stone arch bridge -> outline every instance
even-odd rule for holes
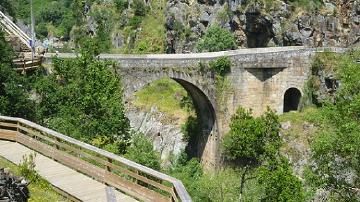
[[[335,52],[344,52],[342,48],[318,48],[320,49],[301,47],[277,47],[275,48],[243,49],[223,52],[186,54],[131,55],[101,54],[100,59],[117,61],[119,65],[116,72],[122,76],[125,89],[125,97],[130,97],[137,91],[155,80],[167,77],[172,78],[184,87],[192,97],[202,129],[202,134],[199,134],[196,148],[195,155],[201,158],[202,163],[208,168],[216,168],[221,160],[219,151],[221,137],[228,131],[228,127],[231,116],[239,106],[252,109],[255,115],[261,115],[268,106],[280,114],[297,108],[299,103],[303,88],[311,72],[311,61],[316,52],[330,51]],[[204,64],[224,56],[228,57],[232,63],[231,72],[227,74],[223,87],[216,85],[213,73],[200,67],[200,63]],[[53,55],[62,58],[74,58],[76,54],[61,53],[57,54],[44,54],[44,64],[51,64]]]

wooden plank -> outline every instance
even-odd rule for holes
[[[105,176],[105,179],[106,183],[117,188],[127,194],[135,197],[140,199],[141,200],[151,202],[149,201],[166,202],[171,201],[170,199],[154,191],[137,184],[123,178],[112,173],[107,172]]]
[[[104,173],[105,171],[99,168],[84,161],[69,155],[69,154],[59,151],[49,146],[39,142],[35,141],[34,141],[29,137],[26,136],[22,134],[19,134],[17,139],[19,143],[21,143],[34,150],[44,155],[57,160],[57,161],[78,171],[86,174],[99,180],[100,181],[104,182]]]
[[[15,131],[17,127],[17,123],[2,122],[0,122],[0,129],[2,126],[5,127],[15,128]]]
[[[107,201],[105,189],[106,185],[100,183],[86,176],[67,167],[44,156],[40,154],[37,154],[35,160],[36,167],[35,168],[42,177],[47,180],[60,191],[64,195],[72,200],[77,201],[88,201],[105,202]],[[33,153],[30,149],[17,143],[8,142],[0,141],[0,153],[6,157],[13,157],[8,160],[14,159],[20,159],[23,156],[21,155]],[[68,175],[62,175],[55,178],[48,177],[53,175],[48,172],[43,172],[46,171],[52,170],[53,174],[57,172],[62,169],[69,173]],[[117,196],[122,196],[122,202],[135,202],[135,200],[130,197],[123,194],[115,190]],[[8,152],[10,147],[18,151],[18,153]],[[18,160],[13,163],[20,163]],[[17,156],[16,158],[13,156]]]
[[[23,119],[17,118],[8,117],[0,116],[0,120],[12,121],[16,121],[23,125],[27,126],[45,133],[53,137],[77,146],[83,149],[93,152],[97,153],[101,156],[103,156],[107,159],[112,159],[115,163],[115,161],[120,163],[131,169],[129,170],[137,170],[137,171],[153,177],[162,181],[166,181],[173,184],[174,189],[175,187],[175,192],[171,192],[172,196],[176,195],[183,201],[192,201],[181,181],[167,175],[154,170],[136,163],[116,155],[90,145],[71,138],[59,133],[31,122]]]
[[[0,139],[8,140],[13,141],[15,141],[17,137],[17,131],[12,131],[0,129]]]

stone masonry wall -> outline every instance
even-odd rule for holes
[[[197,103],[201,114],[200,121],[204,123],[204,134],[198,134],[202,136],[203,142],[199,143],[201,160],[207,168],[216,168],[219,164],[221,156],[219,151],[219,147],[222,137],[228,131],[230,118],[236,111],[239,106],[252,109],[255,115],[260,115],[265,111],[268,106],[274,110],[279,114],[283,112],[284,96],[285,91],[290,88],[296,88],[302,92],[303,87],[310,73],[311,61],[312,56],[317,52],[326,50],[325,48],[318,49],[299,47],[284,47],[276,48],[245,49],[212,53],[160,55],[116,55],[104,54],[99,56],[100,59],[113,60],[119,63],[117,73],[121,74],[125,88],[126,96],[130,96],[147,84],[151,82],[164,77],[168,77],[172,78],[181,84],[192,96],[196,105]],[[199,62],[206,63],[222,56],[226,56],[230,58],[232,63],[231,73],[226,76],[231,88],[226,94],[226,100],[220,103],[216,93],[216,87],[214,77],[211,72],[200,72]],[[44,63],[50,64],[54,54],[46,54],[44,58]],[[74,58],[75,54],[57,54],[61,58]],[[334,48],[330,48],[328,51],[341,52],[345,49]]]

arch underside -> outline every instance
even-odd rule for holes
[[[191,97],[196,111],[198,123],[200,134],[197,134],[193,141],[195,142],[189,142],[188,145],[187,152],[190,157],[197,157],[203,160],[204,153],[206,145],[209,141],[209,138],[213,131],[214,131],[215,125],[216,116],[214,108],[212,104],[206,95],[197,87],[193,84],[185,80],[176,78],[171,78],[182,86],[188,93]]]
[[[211,134],[215,131],[216,125],[216,116],[215,109],[209,97],[205,94],[203,90],[198,87],[192,80],[192,78],[182,78],[183,74],[179,74],[178,77],[172,74],[169,75],[165,74],[155,75],[153,74],[146,76],[139,74],[125,74],[124,77],[125,78],[124,83],[126,90],[125,96],[130,97],[137,91],[149,84],[157,80],[164,78],[168,78],[172,79],[182,86],[188,93],[192,99],[196,112],[199,131],[189,142],[186,150],[188,154],[188,157],[196,157],[204,161],[213,161],[213,155],[211,151],[210,152],[212,142],[209,138]]]

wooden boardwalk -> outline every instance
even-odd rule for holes
[[[36,170],[40,176],[41,176],[58,189],[72,196],[77,200],[84,201],[91,201],[96,202],[109,201],[130,202],[134,202],[138,200],[136,200],[120,192],[113,189],[113,194],[106,194],[110,192],[106,185],[99,182],[78,172],[55,161],[36,152],[35,162],[36,166]],[[0,155],[12,162],[18,165],[21,161],[24,155],[28,155],[35,152],[28,148],[18,143],[0,140]],[[111,200],[111,198],[115,196],[116,200]]]

